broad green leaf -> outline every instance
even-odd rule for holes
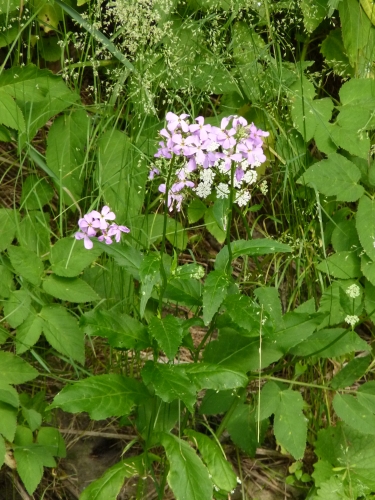
[[[30,446],[14,446],[14,454],[17,464],[17,471],[28,493],[32,496],[43,476],[43,462],[41,456]]]
[[[43,319],[36,313],[35,309],[31,308],[30,313],[22,324],[17,328],[16,333],[16,351],[18,355],[22,354],[32,347],[38,341],[40,336],[42,332],[43,323]]]
[[[60,60],[63,53],[63,49],[59,44],[59,40],[58,36],[42,36],[38,41],[38,50],[41,56],[45,61],[50,62],[54,62]]]
[[[351,64],[356,70],[355,77],[363,77],[368,75],[366,66],[370,63],[371,59],[374,41],[373,38],[373,28],[371,22],[361,9],[359,3],[355,0],[346,0],[339,3],[338,7],[339,11],[342,30],[343,42]]]
[[[364,188],[357,183],[361,177],[361,173],[355,164],[347,159],[343,156],[336,153],[331,153],[326,160],[322,160],[308,168],[306,172],[301,176],[298,182],[303,183],[311,187],[315,187],[318,191],[327,196],[336,196],[337,201],[346,201],[350,202],[358,200],[364,192]]]
[[[199,199],[195,197],[190,203],[187,210],[188,218],[190,224],[192,224],[198,222],[204,215],[207,209],[206,205]]]
[[[16,431],[14,439],[14,444],[22,446],[23,445],[27,445],[25,446],[32,444],[34,440],[34,437],[32,432],[29,428],[29,427],[18,425]]]
[[[175,496],[176,500],[212,500],[212,494],[213,486],[207,470],[193,449],[186,442],[171,434],[161,433],[160,440],[165,449],[168,461],[170,466],[167,478],[168,483]]]
[[[367,132],[362,130],[356,131],[352,130],[348,130],[337,125],[330,129],[330,136],[334,143],[339,147],[349,152],[350,154],[358,156],[361,158],[367,159],[369,154],[371,144]],[[358,113],[358,110],[355,111]]]
[[[19,223],[19,213],[11,209],[0,208],[0,251],[4,251],[12,242],[14,238],[16,231],[17,224]]]
[[[357,498],[357,494],[353,486],[345,488],[345,482],[343,482],[342,478],[337,477],[334,475],[334,471],[332,467],[330,467],[330,477],[319,485],[319,488],[315,497],[314,496],[315,500],[352,500],[353,498]]]
[[[180,279],[181,280],[187,280],[193,278],[198,280],[204,277],[205,273],[203,266],[196,264],[185,264],[185,265],[177,267],[175,274],[176,278]]]
[[[202,302],[202,292],[203,286],[200,281],[198,281],[195,279],[190,279],[182,278],[178,277],[178,278],[170,280],[164,293],[163,298],[188,306],[201,306]]]
[[[229,434],[233,442],[243,450],[247,454],[252,457],[255,457],[256,449],[259,445],[257,437],[258,429],[258,425],[256,421],[256,412],[255,408],[247,404],[239,404],[230,417],[226,427]],[[265,425],[261,424],[261,433],[263,436],[264,427],[268,425],[268,421],[264,421]]]
[[[375,245],[374,247],[375,239],[375,200],[370,199],[367,195],[363,195],[359,201],[357,213],[356,218],[356,226],[358,233],[359,239],[366,253],[370,258],[373,262],[375,259]]]
[[[43,290],[47,293],[61,300],[66,301],[80,303],[100,300],[100,298],[88,283],[79,278],[67,278],[52,274],[43,281]]]
[[[19,405],[19,397],[17,391],[12,386],[8,384],[4,381],[0,381],[0,401],[7,404],[12,406],[18,409]]]
[[[8,14],[17,9],[18,6],[19,8],[19,2],[18,4],[17,0],[0,0],[0,13],[3,12],[7,14]]]
[[[86,151],[89,146],[87,142],[89,133],[90,121],[85,111],[81,110],[72,113],[66,116],[62,116],[56,119],[51,127],[48,135],[46,157],[48,167],[54,172],[62,186],[70,191],[75,199],[78,200],[81,194],[84,183],[84,179],[83,174]],[[71,203],[71,199],[65,193],[61,193],[66,201],[66,203]]]
[[[320,271],[328,273],[336,278],[345,279],[356,278],[361,276],[361,270],[360,265],[361,261],[356,252],[352,251],[342,251],[331,255],[325,260],[320,263],[315,267]]]
[[[28,249],[16,246],[10,246],[7,250],[11,263],[17,274],[21,275],[23,277],[28,281],[37,287],[40,283],[42,274],[44,270],[44,266],[42,260],[33,252]]]
[[[346,77],[348,76],[353,77],[354,73],[353,69],[350,65],[348,56],[347,55],[343,44],[341,27],[329,32],[328,36],[323,41],[320,47],[320,50],[324,57],[327,65],[333,69],[336,74]]]
[[[185,435],[195,443],[199,451],[211,477],[212,481],[217,488],[229,492],[235,488],[237,483],[237,477],[218,444],[208,436],[190,429],[185,431]]]
[[[98,154],[96,170],[96,177],[105,201],[117,215],[118,220],[125,222],[131,220],[140,213],[142,207],[148,170],[146,166],[142,163],[138,167],[138,160],[142,158],[128,136],[124,133],[114,128],[105,132],[99,140],[98,149]]]
[[[16,99],[16,101],[39,101],[44,99],[48,93],[55,95],[63,88],[66,92],[66,86],[59,76],[46,69],[41,69],[33,64],[29,64],[23,67],[15,66],[2,72],[0,80],[0,88]]]
[[[74,277],[78,275],[97,258],[99,257],[102,252],[102,248],[98,245],[94,245],[93,249],[89,250],[84,248],[82,241],[78,241],[72,238],[67,237],[59,240],[52,246],[50,259],[53,272],[60,276],[67,277]]]
[[[285,385],[281,386],[273,381],[268,381],[262,388],[258,401],[258,405],[256,419],[263,420],[269,417],[276,412],[279,405],[280,399],[279,395],[282,390],[285,390]]]
[[[18,408],[14,408],[13,406],[6,403],[0,401],[0,432],[9,442],[13,442],[15,434],[17,424],[17,420]]]
[[[136,418],[135,423],[137,431],[141,434],[144,439],[151,439],[157,443],[157,432],[169,432],[174,428],[180,417],[181,413],[181,406],[180,401],[175,400],[171,403],[164,403],[159,397],[155,396],[149,398],[137,407]]]
[[[262,356],[259,355],[260,342],[258,338],[239,335],[237,330],[227,328],[219,333],[219,340],[211,341],[204,350],[204,360],[206,363],[217,364],[238,371],[246,372],[259,370],[260,366],[263,368],[268,366],[282,357],[283,352],[273,345],[273,341],[266,338],[262,339]]]
[[[341,87],[339,91],[340,101],[343,106],[349,105],[353,105],[357,106],[362,104],[373,103],[375,96],[375,82],[373,79],[365,78],[354,78],[345,82]]]
[[[203,318],[205,325],[208,325],[211,320],[220,307],[227,294],[228,287],[231,282],[231,280],[227,273],[221,270],[216,270],[210,272],[205,281],[203,293]]]
[[[216,415],[228,411],[232,404],[234,403],[235,399],[239,397],[234,390],[219,391],[211,390],[207,390],[200,405],[199,409],[199,413],[203,415]]]
[[[375,315],[375,285],[372,284],[368,282],[366,282],[365,287],[365,308],[366,312],[370,317],[372,321],[374,321]]]
[[[248,240],[236,240],[231,244],[232,254],[232,258],[235,259],[242,256],[247,255],[253,256],[271,254],[281,252],[292,252],[290,246],[267,238],[261,238],[263,239]],[[228,247],[224,246],[216,256],[215,265],[215,270],[225,269],[225,268],[229,262],[229,256]]]
[[[364,141],[368,143],[368,136],[365,131],[373,129],[374,125],[374,119],[372,112],[375,101],[375,96],[368,100],[360,100],[354,104],[347,104],[339,107],[340,112],[337,118],[337,124],[341,129],[345,129],[350,143],[356,143]],[[350,152],[350,147],[341,146]],[[348,137],[350,133],[352,137]]]
[[[302,95],[299,90],[294,89],[291,111],[293,121],[293,125],[301,134],[304,138],[306,143],[313,138],[318,127],[325,127],[331,118],[334,106],[332,100],[329,98],[314,100]],[[299,82],[295,82],[294,87],[299,86]]]
[[[226,236],[226,232],[223,228],[223,223],[219,224],[217,220],[218,215],[213,213],[213,207],[209,207],[205,212],[204,217],[205,227],[211,234],[220,244],[224,243]]]
[[[240,294],[242,295],[229,295],[225,298],[224,305],[233,322],[245,330],[253,334],[259,335],[259,331],[261,330],[261,323],[265,318],[267,316],[261,317],[261,309],[250,297]]]
[[[307,31],[311,33],[316,29],[327,15],[328,5],[328,0],[318,0],[312,3],[308,0],[302,0],[301,5],[301,9],[303,14],[304,20],[304,25]]]
[[[29,211],[22,219],[17,228],[16,237],[21,247],[31,250],[40,257],[49,253],[50,249],[50,237],[51,231],[49,214],[37,211]]]
[[[185,364],[184,368],[189,377],[192,379],[198,390],[207,389],[213,389],[217,391],[242,387],[248,383],[248,378],[243,373],[213,364],[203,363],[195,363],[193,364]]]
[[[315,451],[320,460],[330,464],[335,473],[346,487],[352,488],[358,485],[363,492],[364,487],[373,492],[375,485],[375,437],[372,435],[364,434],[355,430],[341,422],[337,422],[335,426],[331,426],[318,432],[318,438],[316,442]]]
[[[5,302],[4,309],[4,314],[6,320],[12,328],[16,328],[26,319],[30,312],[31,300],[30,294],[24,290],[18,290],[11,292],[9,299]]]
[[[0,297],[3,298],[9,298],[11,290],[14,288],[13,277],[13,275],[8,268],[2,265],[0,265]]]
[[[30,210],[35,210],[42,209],[43,206],[49,203],[52,198],[54,193],[53,189],[44,178],[40,178],[34,175],[29,175],[23,183],[22,187],[21,204],[25,209]]]
[[[52,305],[48,306],[44,306],[40,312],[40,317],[44,320],[42,328],[45,336],[50,345],[60,353],[69,357],[83,364],[85,359],[84,352],[84,338],[83,331],[79,328],[76,318],[70,314],[66,308],[58,305]]]
[[[125,479],[138,475],[143,475],[145,467],[144,462],[145,458],[143,454],[135,457],[131,457],[121,461],[106,470],[104,474],[98,479],[91,483],[88,487],[84,489],[80,497],[80,500],[116,500],[124,483]]]
[[[217,199],[212,207],[212,214],[221,230],[225,232],[227,229],[228,218],[229,208],[229,199]]]
[[[151,319],[149,326],[149,331],[151,335],[157,342],[160,347],[165,353],[169,360],[173,360],[177,353],[179,347],[182,341],[183,334],[183,330],[178,319],[174,316],[168,315],[162,318],[159,318],[155,316]]]
[[[96,247],[103,249],[108,256],[113,257],[114,261],[127,272],[132,275],[135,279],[139,279],[139,271],[142,261],[143,257],[140,251],[131,246],[118,245],[108,245],[100,243]]]
[[[331,387],[335,390],[351,386],[354,382],[361,378],[365,373],[370,363],[370,356],[363,357],[359,357],[352,360],[343,368],[335,375],[331,381]]]
[[[355,397],[349,394],[336,394],[333,400],[333,406],[337,414],[346,424],[362,433],[375,435],[375,415],[358,401]]]
[[[100,420],[114,416],[121,416],[129,414],[135,404],[140,402],[148,397],[148,392],[142,383],[133,378],[129,378],[121,375],[113,374],[106,374],[87,378],[65,387],[54,399],[53,403],[48,407],[51,409],[57,407],[72,413],[87,412],[93,420]]]
[[[357,250],[360,246],[360,244],[354,220],[343,220],[345,221],[338,222],[333,231],[331,239],[333,248],[334,248],[335,252],[350,251]]]
[[[42,421],[42,415],[38,412],[35,410],[31,408],[22,407],[22,415],[29,427],[32,432],[36,431],[41,425]]]
[[[371,381],[363,384],[358,388],[357,395],[358,402],[363,406],[373,413],[375,413],[375,381]]]
[[[38,432],[37,439],[37,443],[49,449],[50,453],[54,456],[65,458],[66,454],[65,442],[58,429],[51,427],[41,427]]]
[[[360,258],[361,258],[361,270],[363,274],[364,277],[367,278],[366,283],[370,284],[375,285],[375,263],[364,253],[363,252]]]
[[[156,395],[160,397],[164,402],[169,403],[177,399],[182,400],[190,411],[193,413],[193,407],[196,401],[196,388],[185,372],[183,365],[173,365],[157,363],[147,361],[142,370],[142,377],[146,385],[152,385],[155,391]]]
[[[167,221],[167,226],[166,237],[169,242],[175,247],[181,250],[185,250],[188,242],[188,237],[186,231],[180,222],[176,220],[169,217]]]
[[[302,411],[304,404],[302,396],[299,392],[288,389],[279,393],[280,400],[275,412],[274,423],[274,431],[276,438],[281,445],[297,460],[303,457],[306,445],[307,435],[307,422]]]
[[[316,313],[312,314],[289,312],[283,316],[284,323],[279,325],[282,328],[277,328],[276,332],[269,335],[270,341],[271,339],[276,348],[280,350],[285,354],[290,351],[290,349],[304,341],[311,336],[324,317],[324,314],[320,314]]]
[[[263,287],[254,289],[254,294],[263,308],[263,310],[267,312],[271,318],[277,330],[281,330],[283,324],[282,309],[278,290],[273,287]]]
[[[0,379],[6,383],[11,384],[21,384],[28,381],[35,379],[38,375],[38,371],[28,363],[21,358],[10,353],[0,351]]]
[[[324,329],[317,332],[312,335],[306,340],[290,350],[291,354],[299,356],[318,356],[321,358],[327,358],[341,356],[341,355],[357,351],[368,351],[369,347],[367,343],[358,336],[355,332],[346,330],[341,328],[333,328],[329,329]]]
[[[25,121],[22,112],[16,103],[11,96],[10,96],[4,91],[0,89],[0,124],[1,124],[21,132],[25,130]]]
[[[134,318],[128,315],[106,310],[95,309],[95,310],[85,314],[82,318],[83,325],[88,327],[88,334],[95,335],[107,338],[110,345],[115,348],[126,349],[146,349],[149,345],[149,338],[147,332],[146,326]]]

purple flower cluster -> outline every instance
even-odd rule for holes
[[[88,249],[93,249],[93,238],[97,238],[99,241],[104,242],[109,245],[113,243],[113,236],[116,242],[119,242],[121,237],[121,232],[129,233],[130,229],[125,226],[120,226],[115,223],[111,223],[107,221],[115,221],[116,215],[110,209],[108,206],[104,206],[100,212],[94,210],[84,215],[84,217],[79,219],[78,224],[80,231],[75,233],[75,238],[79,240],[83,239],[85,248]]]
[[[260,166],[267,159],[262,150],[263,138],[270,134],[258,129],[253,123],[249,125],[244,117],[230,116],[222,119],[220,127],[205,124],[202,116],[197,117],[192,125],[188,122],[189,115],[185,114],[177,115],[169,111],[166,116],[167,126],[160,131],[163,140],[159,142],[159,148],[154,157],[159,158],[171,159],[178,156],[182,165],[176,171],[177,178],[168,191],[168,205],[171,211],[175,203],[177,210],[180,210],[183,197],[182,191],[186,188],[194,188],[195,184],[190,179],[193,172],[200,173],[202,169],[218,169],[221,174],[231,175],[232,162],[236,165],[235,176],[236,183],[235,187],[240,188],[245,177],[246,170]],[[208,194],[207,183],[205,187],[195,188],[199,196],[204,197]],[[160,170],[154,166],[150,173],[149,178],[151,179],[160,174]],[[159,187],[160,192],[165,193],[166,185],[162,183]],[[211,175],[202,177],[211,179],[211,188],[213,176],[217,175],[213,171]]]

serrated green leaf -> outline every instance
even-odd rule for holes
[[[211,500],[213,487],[207,470],[199,458],[191,447],[186,442],[171,434],[161,433],[160,440],[165,449],[170,466],[167,478],[168,483],[174,494],[177,500]]]
[[[238,446],[247,454],[252,457],[255,457],[256,449],[259,445],[257,437],[258,431],[258,425],[256,421],[256,411],[252,406],[245,404],[241,404],[236,407],[231,416],[226,426],[233,442]],[[262,435],[266,425],[268,428],[268,422],[264,421],[261,425]]]
[[[17,424],[17,420],[18,408],[14,408],[13,406],[6,403],[0,401],[0,432],[9,442],[13,442],[15,434]]]
[[[345,354],[361,350],[368,351],[369,347],[367,343],[358,336],[355,332],[346,330],[341,328],[332,328],[330,329],[324,329],[317,332],[312,335],[306,340],[295,347],[291,349],[290,353],[294,355],[303,356],[318,356],[321,358],[325,358],[336,357]]]
[[[274,346],[285,354],[291,349],[305,340],[312,335],[320,323],[324,316],[316,313],[312,314],[303,313],[289,312],[283,316],[284,325],[282,323],[275,333],[270,334],[268,337],[273,342]]]
[[[28,493],[32,495],[36,489],[42,478],[43,474],[43,462],[39,454],[35,452],[31,446],[28,447],[24,446],[14,446],[14,454],[17,464],[17,471]]]
[[[198,390],[207,389],[213,389],[219,391],[237,388],[245,386],[248,382],[247,376],[242,373],[235,370],[232,370],[222,366],[218,366],[214,364],[202,363],[196,363],[192,364],[185,364],[184,368],[187,374],[193,381]]]
[[[357,393],[357,398],[359,403],[370,411],[370,412],[375,413],[375,381],[370,381],[366,382],[359,387]]]
[[[285,449],[297,460],[303,457],[306,445],[307,435],[307,421],[304,416],[302,411],[304,404],[301,393],[288,389],[279,393],[280,400],[275,412],[274,423],[274,431],[276,438]]]
[[[175,247],[181,250],[185,250],[188,242],[188,238],[187,233],[185,229],[180,222],[172,218],[168,218],[167,223],[166,239]]]
[[[7,250],[11,263],[17,274],[21,275],[23,277],[28,281],[37,287],[39,285],[41,280],[41,276],[44,270],[44,266],[42,260],[33,252],[27,249],[20,247],[14,246],[10,246]]]
[[[370,363],[370,356],[366,356],[364,357],[359,357],[352,360],[343,368],[335,375],[331,381],[331,387],[336,390],[342,388],[350,386],[356,381],[362,377],[366,371]]]
[[[201,404],[199,408],[199,413],[203,415],[216,415],[228,411],[235,399],[239,396],[232,390],[221,391],[207,390]]]
[[[139,272],[143,257],[142,253],[138,250],[131,246],[117,245],[108,245],[100,243],[97,246],[103,250],[111,257],[113,257],[114,261],[127,272],[132,275],[135,279],[139,279]]]
[[[38,375],[38,371],[28,363],[21,358],[10,353],[0,351],[0,379],[5,382],[11,384],[21,384],[28,381],[35,379]]]
[[[352,251],[342,251],[331,255],[325,260],[320,263],[316,267],[319,271],[325,272],[337,278],[344,279],[356,278],[361,276],[361,268],[360,264],[361,262],[356,252]]]
[[[205,212],[204,217],[205,226],[206,228],[217,241],[221,244],[225,241],[226,237],[226,232],[218,224],[213,212],[213,207],[209,207]]]
[[[310,187],[314,187],[320,192],[327,196],[336,196],[338,201],[357,201],[362,195],[365,189],[357,183],[361,179],[361,174],[358,168],[355,164],[344,157],[336,153],[331,153],[328,158],[317,163],[308,168],[306,172],[299,178],[298,183],[304,183]]]
[[[136,457],[131,457],[121,461],[106,470],[104,474],[98,479],[93,482],[86,488],[85,488],[80,497],[80,500],[116,500],[124,483],[125,479],[138,475],[143,475],[145,466],[144,463],[144,454]]]
[[[38,412],[35,410],[31,408],[22,407],[22,415],[29,427],[32,432],[36,431],[41,425],[42,421],[42,415]]]
[[[162,318],[159,318],[155,316],[151,319],[149,326],[149,332],[155,339],[160,347],[165,353],[169,360],[173,360],[176,355],[179,347],[182,341],[183,334],[183,330],[177,318],[171,315],[168,315]]]
[[[231,245],[233,259],[246,255],[251,255],[253,256],[271,254],[281,252],[292,252],[291,246],[266,238],[250,240],[236,240]],[[215,265],[215,270],[225,269],[228,263],[229,257],[228,247],[224,246],[216,256]]]
[[[282,309],[278,290],[273,287],[263,287],[254,289],[254,294],[263,308],[270,316],[277,330],[282,330],[283,324]]]
[[[327,65],[332,68],[334,72],[338,75],[346,77],[347,76],[353,77],[354,73],[353,69],[350,65],[348,57],[343,44],[341,28],[330,31],[327,37],[323,41],[321,45],[320,50],[324,57]]]
[[[121,314],[110,311],[95,309],[95,310],[85,314],[82,318],[83,325],[88,327],[90,335],[95,335],[107,338],[110,345],[115,348],[125,349],[146,349],[149,345],[149,338],[147,332],[146,326],[134,318],[126,314]]]
[[[19,213],[11,209],[0,208],[0,251],[4,251],[12,242],[14,238],[16,231],[17,226],[19,222]]]
[[[25,122],[24,117],[21,110],[11,96],[2,90],[0,90],[0,124],[4,125],[11,128],[21,132],[25,130]]]
[[[31,250],[40,257],[49,253],[50,249],[50,235],[51,231],[49,214],[38,211],[29,211],[22,219],[17,228],[16,237],[21,247]]]
[[[53,403],[48,407],[51,409],[57,407],[69,412],[74,413],[86,411],[93,420],[99,420],[114,416],[121,416],[129,414],[134,405],[150,396],[143,384],[134,379],[115,374],[106,374],[91,377],[81,380],[69,386],[64,387],[62,391],[55,397]]]
[[[356,218],[356,226],[358,233],[359,239],[366,253],[370,258],[371,260],[375,261],[375,245],[374,247],[375,239],[375,200],[370,199],[367,195],[363,195],[359,201],[357,213]]]
[[[336,252],[349,251],[353,251],[359,248],[360,244],[354,220],[343,220],[345,221],[338,222],[334,229],[332,233],[332,245],[335,251]]]
[[[336,394],[333,400],[333,406],[338,416],[348,425],[354,429],[362,433],[375,435],[375,415],[359,402],[354,396],[347,394]]]
[[[216,270],[210,272],[205,281],[203,293],[203,318],[205,325],[209,324],[215,314],[219,309],[223,301],[227,294],[228,286],[230,285],[231,281],[227,273],[221,270]]]
[[[327,15],[328,7],[328,0],[319,0],[313,3],[308,0],[302,0],[301,5],[301,9],[303,14],[305,27],[308,32],[311,33],[316,29]]]
[[[47,293],[61,300],[66,301],[80,303],[100,300],[100,298],[88,283],[79,278],[67,278],[56,275],[49,275],[43,282],[43,290]]]
[[[195,443],[202,457],[203,461],[206,465],[209,473],[215,486],[225,491],[229,492],[235,488],[237,483],[237,477],[232,468],[229,462],[228,462],[223,454],[222,450],[214,440],[203,434],[190,429],[185,431],[185,435]]]
[[[4,309],[4,313],[6,320],[12,328],[16,328],[26,319],[30,312],[31,302],[30,294],[24,290],[18,290],[11,292],[9,299],[5,302]]]
[[[83,332],[79,327],[77,321],[64,307],[57,305],[51,305],[49,306],[44,306],[40,312],[40,316],[44,321],[42,326],[43,332],[47,340],[51,345],[55,349],[62,354],[67,356],[83,364],[85,359],[84,350],[84,337]]]
[[[28,316],[22,324],[17,328],[16,335],[16,350],[17,354],[21,354],[25,352],[33,346],[38,340],[42,332],[43,323],[43,319],[39,316],[32,307]]]
[[[259,407],[257,408],[257,412],[256,419],[260,421],[265,419],[269,417],[276,412],[280,402],[279,393],[286,388],[285,385],[278,384],[272,381],[268,381],[262,388],[258,402]]]
[[[9,298],[10,294],[12,288],[14,288],[13,279],[13,275],[8,268],[2,265],[0,265],[0,297],[3,298]]]
[[[164,402],[169,403],[177,399],[182,400],[190,411],[193,413],[193,407],[196,401],[196,388],[189,378],[186,374],[182,365],[169,365],[147,361],[142,370],[142,377],[146,385],[151,384],[154,388],[156,395],[160,397]]]
[[[41,427],[38,432],[37,439],[37,443],[48,449],[53,456],[64,458],[66,457],[66,453],[65,442],[58,429],[51,427]]]
[[[0,401],[7,404],[12,406],[18,409],[19,405],[19,397],[17,391],[12,386],[8,384],[4,381],[0,381]]]
[[[99,257],[102,252],[102,247],[99,245],[94,245],[93,249],[89,250],[84,248],[82,241],[78,241],[72,238],[62,238],[56,242],[56,244],[51,247],[51,254],[50,259],[53,272],[62,277],[75,277],[79,274],[96,259]]]
[[[261,310],[257,304],[249,297],[241,294],[239,295],[229,295],[225,298],[224,305],[233,322],[245,330],[258,335],[261,325],[262,318],[261,315]]]
[[[339,147],[349,152],[350,154],[355,155],[361,158],[367,159],[369,154],[371,144],[367,132],[363,130],[348,130],[337,125],[330,128],[330,136],[334,143]],[[359,109],[356,109],[356,113],[358,113]]]

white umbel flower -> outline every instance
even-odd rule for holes
[[[221,198],[225,199],[228,198],[230,191],[229,187],[227,184],[223,183],[219,183],[216,189],[217,193],[217,198]]]
[[[360,293],[360,288],[358,285],[354,284],[352,284],[346,289],[346,293],[349,297],[354,299],[360,296],[361,292]]]
[[[355,315],[347,315],[345,318],[345,322],[349,324],[350,326],[354,327],[359,321],[359,317]]]
[[[236,194],[236,198],[235,200],[238,205],[238,206],[242,207],[247,205],[251,198],[251,196],[249,192],[244,190],[245,191],[241,191]]]

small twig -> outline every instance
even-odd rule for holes
[[[6,473],[11,480],[13,484],[16,488],[18,493],[22,498],[22,500],[32,500],[32,496],[31,498],[24,489],[17,477],[17,476],[12,473],[11,471],[7,471],[7,473]]]
[[[94,431],[81,430],[71,429],[59,429],[59,432],[63,434],[67,434],[82,435],[82,437],[90,436],[95,437],[102,437],[112,439],[134,439],[134,435],[126,434],[110,433]]]

